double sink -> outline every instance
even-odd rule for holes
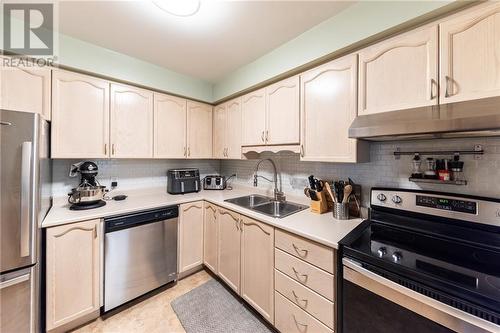
[[[290,202],[284,201],[277,201],[265,196],[253,194],[251,195],[245,196],[224,200],[227,202],[232,203],[241,207],[246,208],[259,213],[275,218],[283,218],[308,208],[307,206]]]

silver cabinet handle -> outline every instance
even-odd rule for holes
[[[302,144],[300,147],[300,153],[301,157],[304,157],[304,148]]]
[[[266,131],[262,131],[261,138],[262,142],[265,142],[265,136],[264,138],[265,132]]]
[[[296,294],[294,290],[292,290],[292,293],[295,299],[296,304],[300,307],[304,309],[307,308],[308,300],[306,299],[300,300],[298,296]],[[299,303],[302,302],[305,304],[303,306]]]
[[[445,76],[445,97],[450,97],[449,89],[449,85],[451,81],[450,77],[449,76]]]
[[[112,147],[112,155],[115,155],[115,145],[113,142],[111,149]]]
[[[307,283],[308,277],[308,275],[306,274],[300,274],[293,266],[292,269],[296,277],[299,281],[300,282],[305,283],[303,284]],[[302,275],[303,279],[301,277]]]
[[[10,122],[4,121],[0,121],[0,125],[11,126],[12,126],[12,123]]]
[[[20,198],[21,202],[20,209],[21,207],[20,216],[20,253],[21,257],[26,257],[30,255],[30,207],[32,200],[30,195],[31,181],[31,167],[32,161],[31,157],[32,149],[32,142],[23,142],[22,147],[21,179],[21,194]]]
[[[293,318],[296,326],[299,331],[300,332],[305,333],[307,330],[308,325],[306,324],[299,323],[296,319],[295,315],[292,315]],[[303,328],[302,330],[299,326],[302,326]]]
[[[437,95],[434,94],[434,88],[436,85],[436,80],[432,79],[431,78],[430,93],[430,100],[433,100]]]
[[[6,281],[0,283],[0,290],[16,285],[29,280],[30,276],[30,274],[28,273]]]
[[[105,142],[104,147],[104,155],[107,155],[107,145]]]
[[[187,150],[185,146],[184,147],[184,155],[186,158],[187,154]]]
[[[308,254],[308,250],[305,250],[298,248],[293,242],[292,245],[294,249],[298,256],[302,258],[306,258]],[[302,253],[304,254],[301,254]]]
[[[265,141],[268,142],[269,140],[269,132],[270,131],[266,130],[266,136]]]
[[[187,151],[187,155],[189,158],[190,154],[190,147],[188,147]]]

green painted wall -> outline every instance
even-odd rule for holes
[[[209,102],[213,102],[213,84],[199,79],[181,74],[173,71],[147,62],[62,34],[55,34],[58,43],[57,60],[58,64],[89,72],[98,74],[144,86],[203,101]],[[13,18],[13,24],[22,27],[23,21]],[[0,34],[0,45],[3,45],[3,34]],[[2,15],[1,6],[0,7],[0,15]],[[14,31],[22,31],[22,29],[17,29]]]
[[[135,83],[141,85],[208,102],[213,102],[213,97],[212,93],[213,86],[211,83],[192,77],[186,76],[165,68],[98,46],[64,35],[60,35],[59,44],[59,58],[58,62],[63,65],[68,66]]]
[[[454,1],[363,1],[349,7],[337,15],[321,23],[249,64],[242,67],[230,74],[214,85],[214,92],[213,99],[216,101],[260,83],[319,58],[327,55],[373,35],[440,8]]]

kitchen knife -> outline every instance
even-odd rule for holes
[[[314,175],[310,175],[308,178],[311,191],[312,190],[316,190],[315,184],[315,180]]]

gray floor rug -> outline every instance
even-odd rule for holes
[[[211,280],[183,295],[175,299],[171,304],[178,317],[187,333],[226,333],[230,332],[247,333],[268,333],[273,332],[265,325],[248,309],[216,280]]]

